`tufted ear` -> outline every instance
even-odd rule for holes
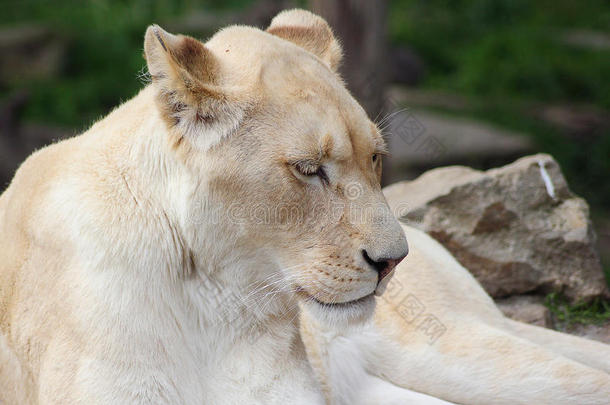
[[[187,36],[170,34],[155,24],[146,30],[144,45],[145,55],[150,75],[157,92],[157,105],[162,116],[170,129],[178,129],[179,135],[192,137],[199,145],[210,146],[237,128],[244,111],[235,103],[231,103],[231,95],[217,83],[220,73],[219,64],[214,54],[202,42]]]
[[[338,41],[334,36],[332,31],[327,22],[322,18],[308,11],[299,9],[294,9],[281,12],[273,18],[267,32],[292,42],[317,56],[325,62],[333,71],[337,71],[342,57],[342,50]]]

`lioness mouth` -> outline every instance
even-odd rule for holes
[[[318,304],[324,307],[335,308],[343,308],[351,306],[356,305],[363,302],[373,298],[374,293],[372,293],[362,297],[351,301],[339,303],[326,303],[318,300],[312,297],[312,300],[316,302]]]
[[[305,296],[306,300],[312,301],[321,306],[327,308],[339,309],[340,308],[346,308],[366,301],[370,299],[373,299],[374,293],[371,293],[357,299],[345,302],[335,303],[329,303],[321,301],[316,298],[304,290],[303,288],[299,288],[298,292]]]

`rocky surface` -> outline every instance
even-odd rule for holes
[[[610,345],[610,322],[607,322],[601,325],[589,324],[576,324],[568,328],[559,328],[559,330],[563,332],[572,334],[583,337],[589,339],[596,340]]]
[[[599,323],[581,323],[575,322],[569,326],[558,320],[544,303],[544,297],[535,295],[517,295],[506,298],[495,299],[496,304],[505,316],[511,319],[522,322],[552,329],[605,343],[610,345],[610,321]]]
[[[586,202],[570,191],[556,161],[547,155],[539,154],[520,159],[509,165],[483,172],[460,166],[447,167],[431,170],[412,181],[396,183],[384,189],[388,202],[401,219],[428,233],[443,244],[478,280],[493,297],[503,297],[517,294],[561,292],[572,300],[589,300],[596,297],[609,295],[595,245],[595,239]]]
[[[519,295],[496,300],[496,304],[506,317],[522,322],[548,328],[553,326],[550,310],[544,305],[544,298],[542,297],[531,295]]]

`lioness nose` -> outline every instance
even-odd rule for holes
[[[371,258],[371,257],[366,250],[362,250],[362,254],[366,262],[378,271],[378,284],[407,256],[407,252],[398,257],[392,258]]]

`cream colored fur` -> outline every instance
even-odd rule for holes
[[[289,404],[528,403],[605,404],[610,396],[610,351],[607,346],[505,320],[473,278],[435,241],[412,229],[404,227],[413,249],[392,280],[390,275],[378,282],[407,252],[405,235],[386,204],[379,185],[383,138],[334,73],[342,55],[338,44],[324,20],[301,10],[279,13],[267,32],[240,26],[223,29],[205,44],[152,26],[146,33],[145,52],[153,83],[80,136],[44,148],[25,160],[0,202],[0,404]],[[425,308],[416,320],[404,308],[405,297]]]
[[[420,231],[404,226],[411,248],[409,255],[398,267],[386,293],[377,300],[377,308],[372,320],[356,327],[339,329],[322,324],[307,312],[302,315],[307,319],[301,327],[311,361],[325,387],[329,403],[338,404],[357,403],[370,378],[378,378],[396,387],[406,388],[459,404],[606,404],[610,395],[610,346],[509,320],[498,311],[493,302],[469,273],[438,243]],[[347,358],[359,359],[350,373],[342,372]],[[391,403],[407,404],[408,398]],[[378,398],[376,403],[389,403]]]

